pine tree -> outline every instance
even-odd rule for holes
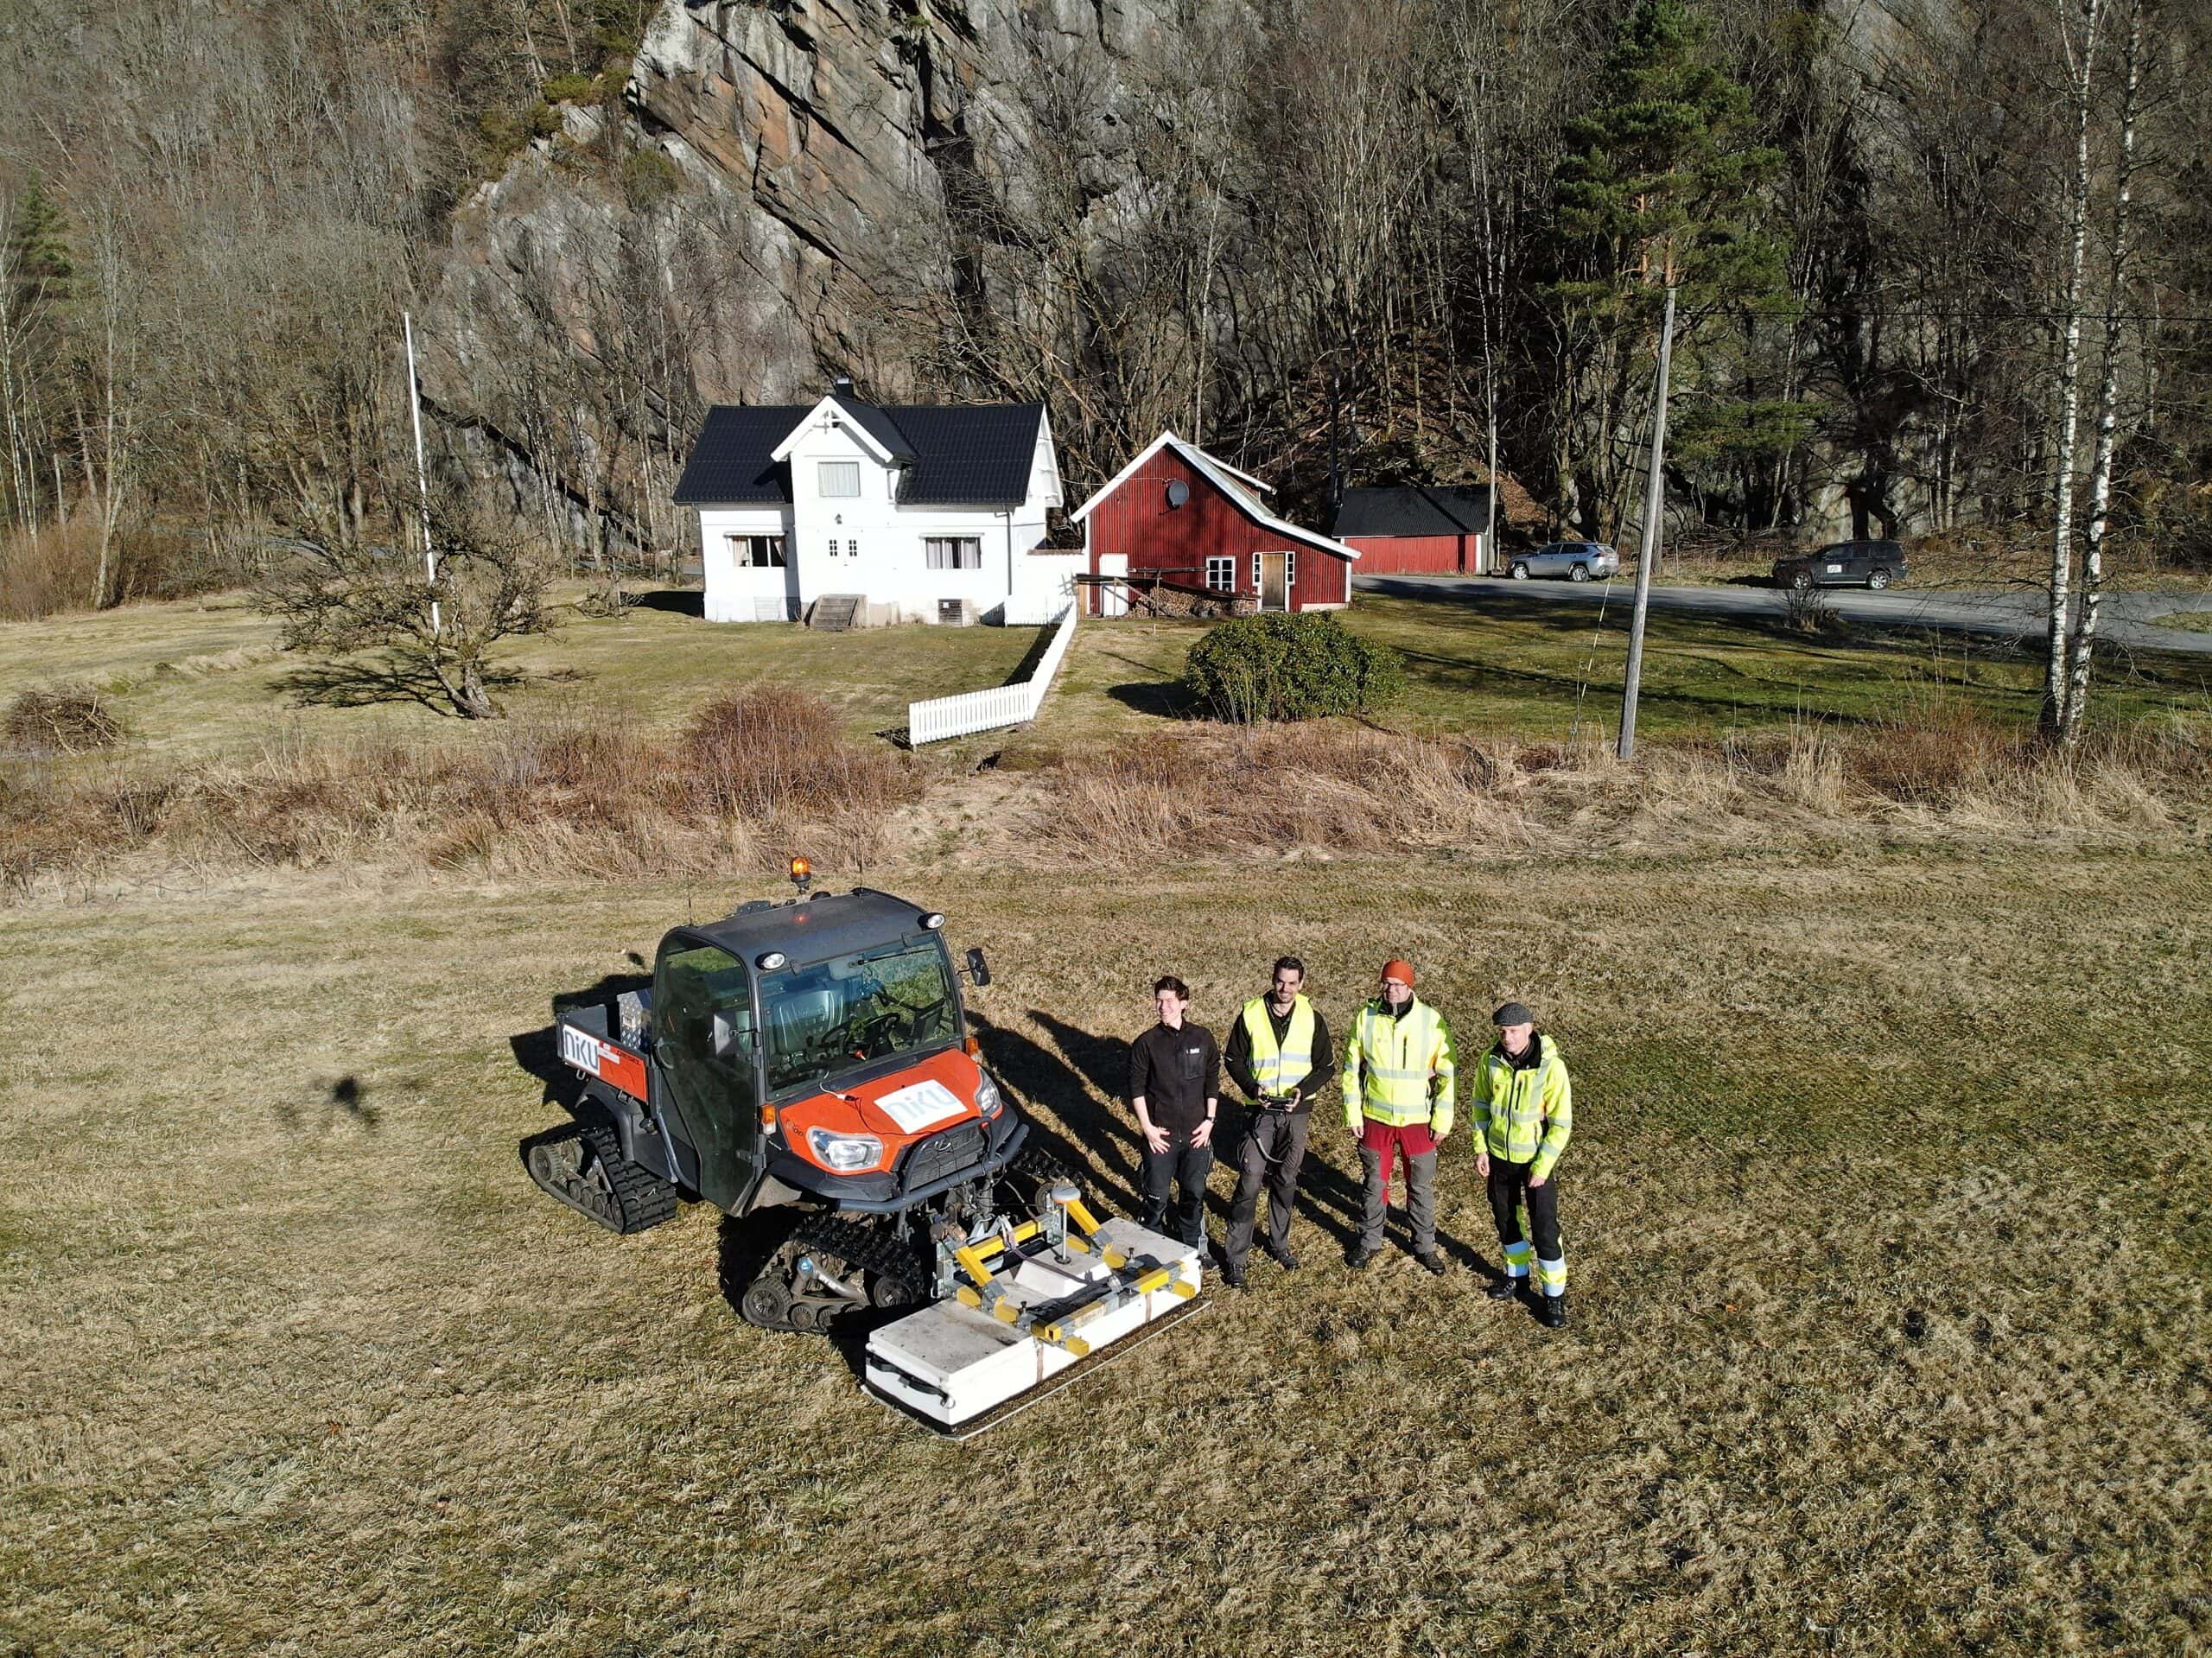
[[[16,198],[10,237],[17,280],[37,285],[39,297],[54,298],[73,274],[73,264],[67,239],[67,226],[62,211],[46,191],[40,177],[35,174]]]
[[[1758,141],[1747,92],[1713,60],[1702,19],[1680,0],[1637,0],[1596,79],[1598,105],[1562,128],[1567,152],[1554,175],[1559,277],[1544,290],[1562,323],[1567,397],[1561,441],[1581,446],[1579,454],[1560,454],[1562,480],[1589,486],[1581,515],[1601,534],[1610,533],[1624,509],[1656,321],[1667,286],[1679,288],[1678,372],[1694,390],[1713,349],[1700,355],[1700,340],[1715,318],[1788,308],[1785,242],[1765,228],[1768,183],[1782,167],[1782,152]],[[1810,415],[1764,401],[1705,395],[1689,412],[1689,436],[1739,460],[1751,447],[1783,448],[1803,437]]]

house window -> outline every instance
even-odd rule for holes
[[[855,461],[823,461],[818,464],[818,493],[823,498],[858,498],[861,493],[859,462]]]
[[[1286,588],[1295,586],[1295,549],[1287,549],[1283,552]],[[1255,592],[1260,590],[1262,585],[1262,555],[1256,552],[1253,555],[1253,588]]]
[[[737,535],[726,536],[726,542],[736,568],[784,568],[786,562],[784,537],[778,536]]]
[[[846,543],[846,549],[848,556],[857,557],[860,551],[860,547],[857,540],[848,540]]]
[[[829,539],[828,547],[828,555],[833,558],[838,555],[839,546],[838,541],[835,537]]]
[[[948,538],[925,538],[926,567],[931,569],[981,569],[981,539],[972,537]]]
[[[1235,559],[1230,556],[1208,556],[1205,562],[1205,585],[1210,590],[1228,592],[1235,589]]]

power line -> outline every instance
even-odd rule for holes
[[[1948,320],[1997,321],[2063,321],[2075,314],[2062,310],[1927,310],[1906,311],[1805,309],[1791,310],[1748,310],[1728,308],[1713,308],[1687,314],[1695,317],[1758,318],[1787,320],[1876,321],[1883,321]],[[2086,308],[2077,314],[2084,322],[2102,321],[2196,324],[2212,324],[2212,314],[2126,312],[2109,313]]]

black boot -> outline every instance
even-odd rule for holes
[[[1231,1288],[1241,1291],[1246,1287],[1245,1274],[1242,1263],[1224,1259],[1219,1271],[1219,1279]]]
[[[1279,1246],[1270,1241],[1265,1247],[1268,1254],[1286,1271],[1297,1271],[1300,1264],[1296,1256],[1287,1244]]]
[[[1487,1297],[1494,1301],[1503,1302],[1516,1299],[1525,1280],[1510,1275],[1504,1275],[1493,1281],[1485,1291]]]
[[[1567,1310],[1564,1293],[1554,1295],[1546,1295],[1541,1298],[1540,1318],[1546,1328],[1557,1329],[1565,1327],[1567,1322]]]

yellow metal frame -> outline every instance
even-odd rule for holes
[[[1104,1294],[1060,1319],[1045,1324],[1030,1323],[1030,1316],[1007,1297],[991,1266],[995,1259],[1045,1232],[1042,1223],[1033,1220],[954,1249],[955,1260],[971,1281],[955,1287],[957,1302],[1080,1357],[1090,1352],[1090,1345],[1078,1332],[1087,1324],[1126,1304],[1130,1297],[1164,1292],[1185,1301],[1196,1294],[1196,1286],[1182,1278],[1180,1263],[1156,1267],[1126,1283],[1117,1283]],[[1063,1242],[1080,1253],[1097,1255],[1110,1271],[1119,1273],[1131,1263],[1128,1253],[1096,1240],[1101,1223],[1078,1197],[1062,1204],[1070,1224]]]

